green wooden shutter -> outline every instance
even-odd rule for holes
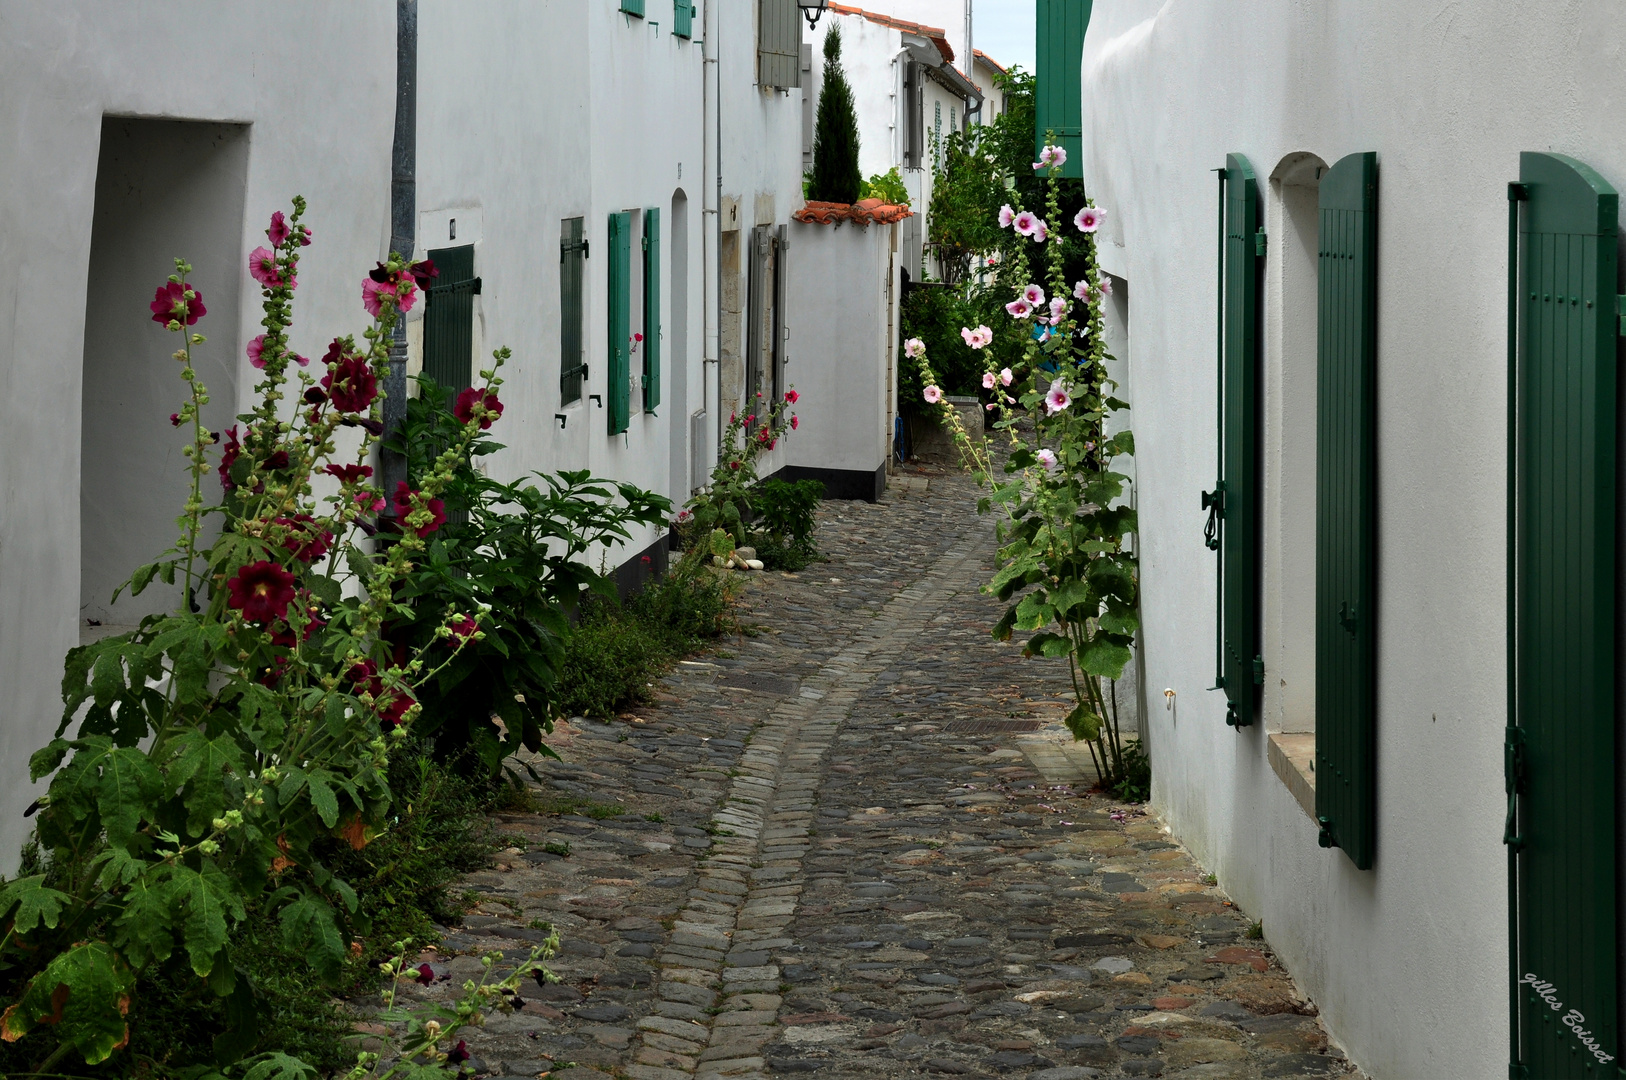
[[[587,252],[587,243],[583,236],[584,221],[579,216],[562,221],[560,245],[560,384],[561,404],[569,404],[581,399],[583,381],[588,372],[583,348],[584,262]]]
[[[1538,1078],[1617,1076],[1615,1065],[1598,1062],[1561,1018],[1574,1009],[1604,1054],[1618,1054],[1616,710],[1617,192],[1585,164],[1554,153],[1521,153],[1520,178],[1526,204],[1520,238],[1522,272],[1509,329],[1514,358],[1511,473],[1513,714],[1509,730],[1508,781],[1518,800],[1505,837],[1512,848],[1514,1024],[1514,1075]]]
[[[674,0],[673,35],[687,39],[692,37],[692,25],[695,9],[692,0]]]
[[[1211,508],[1220,563],[1217,618],[1219,645],[1217,684],[1227,696],[1227,724],[1240,728],[1251,725],[1256,718],[1263,670],[1260,642],[1258,403],[1260,378],[1258,320],[1261,231],[1259,189],[1252,167],[1243,155],[1231,154],[1223,171],[1221,278],[1221,333],[1219,447],[1220,476],[1214,493],[1203,500]]]
[[[1322,846],[1341,847],[1358,868],[1369,869],[1374,860],[1376,772],[1375,648],[1376,634],[1376,293],[1377,165],[1375,153],[1356,153],[1341,159],[1323,178],[1320,185],[1317,410],[1316,570],[1316,805]]]
[[[609,214],[607,240],[608,253],[607,292],[608,324],[608,383],[606,388],[609,435],[625,432],[629,425],[630,387],[629,349],[630,345],[630,322],[631,212],[623,211]]]
[[[758,83],[763,86],[784,89],[800,87],[800,55],[802,18],[796,0],[758,0]]]
[[[642,18],[645,12],[644,0],[620,0],[619,9],[621,12]]]
[[[1062,171],[1062,176],[1082,178],[1082,137],[1081,61],[1084,38],[1091,14],[1093,0],[1036,0],[1036,91],[1035,158],[1044,144],[1047,132],[1053,132],[1055,143],[1066,150],[1067,158]]]
[[[661,404],[661,269],[660,208],[647,208],[644,213],[643,262],[643,406],[645,411],[652,412]]]
[[[480,281],[473,274],[473,245],[430,250],[427,255],[436,265],[438,274],[429,291],[424,320],[424,373],[454,394],[472,386],[473,298],[480,290]]]

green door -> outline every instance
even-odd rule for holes
[[[1521,153],[1519,185],[1511,194],[1524,200],[1509,312],[1513,402],[1510,465],[1512,714],[1509,719],[1508,787],[1516,796],[1508,824],[1512,900],[1513,1075],[1539,1080],[1617,1077],[1618,1019],[1616,712],[1617,194],[1588,166],[1560,154]]]
[[[627,431],[629,424],[630,400],[630,332],[631,212],[623,211],[609,214],[607,233],[608,383],[606,389],[608,422],[608,432],[611,436]]]
[[[473,315],[473,297],[480,292],[480,280],[474,276],[473,245],[430,250],[427,255],[435,264],[438,274],[429,290],[424,319],[424,341],[423,368],[425,374],[454,395],[472,385]]]
[[[1322,847],[1341,847],[1359,869],[1373,866],[1376,826],[1376,449],[1376,304],[1377,162],[1375,153],[1356,153],[1341,159],[1322,179],[1319,191],[1316,553],[1316,805]]]
[[[1205,508],[1211,509],[1209,543],[1218,550],[1220,565],[1217,618],[1219,647],[1217,683],[1227,697],[1227,724],[1240,728],[1254,723],[1263,676],[1260,636],[1258,405],[1260,376],[1258,324],[1259,282],[1261,266],[1260,195],[1255,175],[1245,156],[1231,154],[1222,172],[1220,296],[1219,477],[1215,492],[1204,495]]]

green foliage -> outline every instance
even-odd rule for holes
[[[890,205],[910,206],[910,199],[898,166],[893,166],[887,173],[873,175],[862,184],[859,199],[879,198]]]
[[[799,421],[787,410],[799,400],[799,393],[792,388],[780,401],[768,405],[762,415],[735,409],[722,438],[720,459],[713,470],[710,484],[691,499],[675,523],[687,549],[704,544],[718,557],[727,556],[734,548],[744,545],[755,511],[754,496],[758,481],[756,463],[761,453],[776,446],[779,439]],[[757,408],[763,408],[759,394]]]
[[[409,615],[391,627],[390,639],[427,657],[438,673],[418,690],[423,711],[415,730],[433,736],[442,757],[452,758],[472,748],[475,760],[490,774],[519,746],[546,753],[544,736],[551,731],[569,616],[585,594],[613,595],[613,581],[591,568],[591,554],[632,540],[635,525],[665,525],[671,509],[667,499],[631,485],[590,478],[586,471],[546,474],[504,485],[473,468],[473,460],[502,448],[490,436],[475,434],[466,461],[454,470],[443,494],[448,518],[397,595],[412,607]],[[413,483],[432,466],[436,451],[462,428],[442,389],[425,377],[396,444],[406,454]],[[448,611],[482,611],[479,630],[467,641],[442,629]],[[494,715],[502,719],[506,736],[491,722]]]
[[[611,718],[630,705],[647,700],[650,684],[667,670],[675,660],[692,653],[730,628],[728,613],[729,596],[726,580],[693,557],[679,562],[667,576],[648,583],[624,604],[611,597],[593,597],[581,605],[579,622],[572,628],[565,650],[559,706],[563,715]]]
[[[759,558],[769,570],[799,571],[819,557],[814,541],[817,510],[826,490],[822,481],[809,479],[793,482],[770,479],[761,484],[755,498],[758,514],[753,541]]]
[[[838,27],[832,24],[824,39],[824,67],[815,123],[812,178],[808,186],[809,200],[851,204],[860,198],[861,178],[859,167],[859,135],[853,95],[840,61],[840,36]]]

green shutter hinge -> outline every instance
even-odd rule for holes
[[[1262,686],[1264,681],[1265,667],[1261,656],[1256,655],[1252,663],[1252,672],[1254,685]]]
[[[1319,826],[1318,839],[1318,846],[1325,848],[1331,848],[1339,846],[1332,830],[1333,823],[1331,817],[1321,816],[1317,818]]]
[[[1219,523],[1224,517],[1224,481],[1217,481],[1215,491],[1202,491],[1201,496],[1201,508],[1210,511],[1204,528],[1205,546],[1211,550],[1218,550],[1220,542],[1218,537]]]
[[[1267,249],[1267,235],[1263,227],[1260,227],[1255,235],[1255,254],[1259,257],[1265,257]]]
[[[1617,314],[1619,318],[1618,334],[1626,335],[1626,295],[1617,295]]]
[[[1517,798],[1525,791],[1527,776],[1527,765],[1525,755],[1525,743],[1522,729],[1514,726],[1505,728],[1504,751],[1504,777],[1508,803],[1504,829],[1503,843],[1514,852],[1521,850],[1524,844],[1523,838],[1516,832],[1517,820]]]

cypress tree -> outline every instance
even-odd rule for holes
[[[812,175],[808,196],[810,200],[850,204],[858,200],[861,188],[859,164],[859,139],[853,95],[840,62],[839,24],[832,25],[825,37],[823,51],[825,60],[815,128]]]

